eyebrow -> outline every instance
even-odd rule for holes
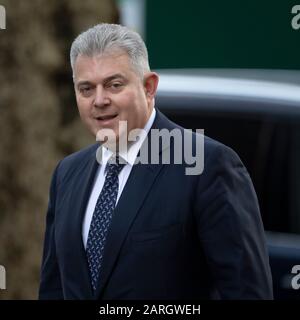
[[[76,84],[76,88],[77,87],[84,85],[89,85],[92,83],[88,81],[80,81]]]
[[[111,76],[110,76],[105,79],[104,78],[104,83],[106,83],[116,79],[120,79],[125,80],[127,79],[121,74],[115,74]]]
[[[125,80],[127,79],[121,74],[115,74],[113,75],[108,77],[103,80],[103,83],[107,83],[116,79],[120,79]],[[84,81],[79,81],[76,86],[78,87],[84,85],[91,85],[91,82],[86,80],[82,80]]]

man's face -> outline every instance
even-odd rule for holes
[[[90,131],[96,136],[101,129],[112,129],[118,142],[119,138],[119,121],[127,121],[127,134],[133,129],[142,128],[144,127],[151,113],[153,106],[153,100],[158,82],[158,76],[152,72],[147,73],[142,80],[135,71],[130,62],[127,54],[121,51],[110,54],[96,55],[92,57],[81,55],[77,57],[74,68],[74,81],[77,104],[81,118]]]

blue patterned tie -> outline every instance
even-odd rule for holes
[[[106,170],[107,171],[104,184],[101,192],[98,198],[93,215],[89,231],[86,250],[87,258],[90,271],[92,287],[95,292],[99,282],[100,270],[102,265],[104,249],[108,230],[112,219],[113,212],[115,208],[118,192],[119,183],[118,182],[118,175],[124,166],[117,161],[107,163]]]

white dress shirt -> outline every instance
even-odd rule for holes
[[[84,247],[86,248],[89,230],[92,218],[98,198],[104,185],[106,172],[105,171],[106,164],[113,154],[110,150],[104,147],[101,147],[98,152],[102,152],[102,164],[99,166],[95,176],[94,183],[87,206],[83,222],[82,231],[82,235]],[[155,118],[156,112],[154,107],[149,118],[139,139],[131,145],[127,152],[119,151],[119,156],[123,158],[126,162],[126,164],[118,176],[119,180],[119,188],[117,198],[117,202],[118,202],[136,159],[139,151],[149,131],[153,124]]]

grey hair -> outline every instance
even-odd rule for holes
[[[95,55],[110,52],[114,50],[123,50],[128,54],[131,64],[139,76],[143,77],[144,73],[150,71],[147,48],[144,42],[139,34],[121,25],[114,24],[100,23],[82,33],[73,41],[70,52],[70,61],[74,77],[74,67],[76,60],[79,55],[85,55],[91,57]]]

